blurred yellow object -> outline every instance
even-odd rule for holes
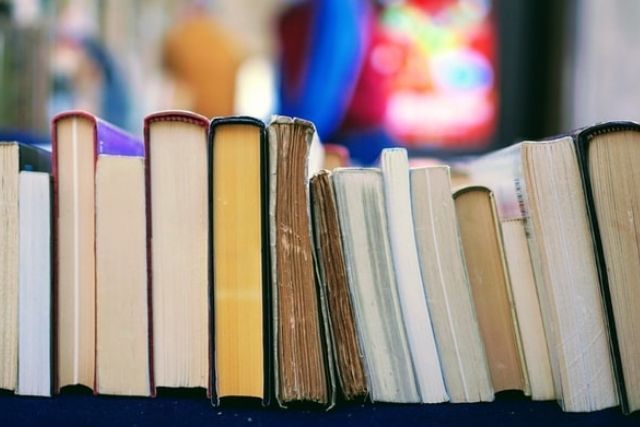
[[[237,71],[244,55],[239,44],[209,16],[203,15],[192,15],[170,29],[165,40],[163,55],[164,64],[167,70],[181,87],[189,91],[189,98],[192,103],[190,109],[207,117],[230,115],[234,113],[236,80]]]

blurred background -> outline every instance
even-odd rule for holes
[[[564,0],[387,0],[0,0],[0,139],[18,139],[47,145],[49,120],[57,113],[69,109],[85,109],[134,133],[141,134],[144,115],[162,109],[188,109],[209,117],[235,114],[252,115],[266,120],[274,113],[299,116],[314,121],[323,142],[337,146],[334,152],[351,158],[353,164],[370,165],[384,146],[406,146],[414,157],[442,157],[481,153],[519,140],[541,138],[600,121],[616,119],[640,120],[640,1]]]

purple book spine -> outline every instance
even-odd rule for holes
[[[144,144],[142,140],[104,121],[97,120],[96,124],[97,138],[97,155],[114,155],[132,157],[144,157]]]

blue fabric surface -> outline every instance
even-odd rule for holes
[[[51,399],[18,397],[6,394],[0,395],[0,426],[27,425],[88,425],[97,426],[120,425],[155,426],[171,425],[212,426],[261,426],[302,425],[306,427],[335,425],[368,427],[401,425],[420,426],[463,426],[467,425],[518,426],[615,426],[619,425],[640,426],[640,414],[625,416],[616,408],[585,414],[564,414],[555,402],[532,402],[518,393],[501,393],[493,403],[467,404],[407,405],[342,403],[332,411],[266,408],[229,406],[214,408],[206,398],[182,395],[162,396],[154,399],[144,398],[96,397],[85,395],[63,395]]]

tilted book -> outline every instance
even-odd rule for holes
[[[348,284],[346,267],[342,245],[342,235],[338,217],[337,207],[330,178],[331,174],[326,170],[321,170],[310,179],[310,193],[314,235],[314,253],[317,265],[319,294],[322,302],[326,302],[328,315],[327,322],[335,364],[336,376],[343,398],[348,401],[367,394],[367,380],[364,368],[364,360],[356,329],[354,309],[352,303]]]
[[[575,412],[596,410],[616,405],[618,398],[609,338],[610,333],[601,290],[596,255],[574,140],[570,135],[540,141],[526,141],[482,157],[468,165],[471,180],[489,187],[494,191],[503,232],[508,243],[506,251],[507,256],[519,254],[520,259],[507,260],[512,277],[515,303],[524,342],[524,350],[533,397],[550,395],[550,386],[547,367],[538,362],[544,361],[543,348],[539,343],[544,339],[547,344],[553,392],[565,410]],[[539,344],[527,344],[526,339],[532,339]],[[535,319],[540,311],[540,322]],[[521,273],[515,277],[514,271]]]

